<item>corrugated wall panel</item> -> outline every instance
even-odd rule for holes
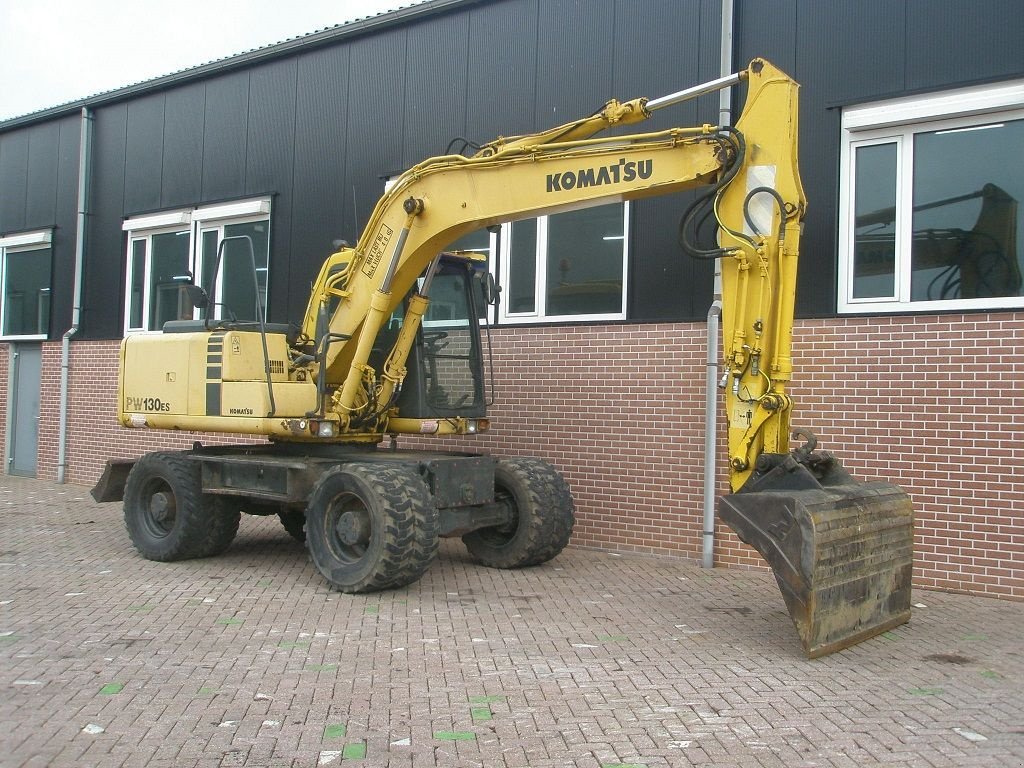
[[[607,54],[615,48],[615,0],[540,0],[536,56],[538,76],[536,83],[535,125],[540,129],[560,124],[599,109],[606,101],[613,87],[613,58]]]
[[[27,177],[25,228],[51,227],[55,225],[57,186],[57,172],[59,157],[60,131],[59,123],[54,122],[34,126],[30,129]]]
[[[28,181],[29,136],[31,129],[22,129],[0,136],[0,233],[25,229],[26,201]]]
[[[167,91],[165,100],[161,186],[161,207],[171,208],[190,205],[201,199],[204,135],[204,120],[206,97],[206,84],[202,82]]]
[[[76,237],[79,148],[81,129],[81,120],[79,116],[71,116],[60,121],[59,153],[56,175],[56,203],[51,312],[51,334],[54,339],[70,328],[72,316],[75,248]]]
[[[988,0],[970,3],[954,2],[938,3],[933,0],[905,0],[908,20],[906,31],[906,88],[911,89],[931,89],[955,84],[1022,76],[1024,72],[1024,5],[1018,0]]]
[[[345,231],[358,231],[366,223],[373,208],[383,191],[383,176],[402,170],[403,122],[405,93],[407,29],[401,28],[353,42],[350,49],[351,61],[347,123],[348,145],[351,149],[346,158],[346,183],[352,187],[355,201],[354,212],[344,211]],[[354,217],[358,217],[358,226],[354,225]]]
[[[246,128],[248,120],[250,70],[242,71],[216,78],[207,83],[206,93],[202,180],[202,201],[214,201],[237,196],[244,189],[246,168]]]
[[[249,110],[247,141],[245,195],[252,196],[273,193],[271,229],[270,289],[268,299],[269,320],[276,322],[287,322],[289,306],[287,285],[289,271],[292,218],[291,198],[294,162],[297,59],[291,58],[252,70],[250,79]]]
[[[407,48],[402,167],[406,168],[427,157],[443,154],[451,140],[466,133],[466,81],[469,14],[462,13],[428,20],[416,26],[409,35]]]
[[[130,215],[161,208],[162,173],[164,148],[165,94],[158,93],[129,102],[128,107],[125,166],[125,214]]]
[[[92,167],[93,171],[90,188],[91,204],[87,237],[89,248],[83,277],[84,283],[82,334],[84,338],[119,338],[122,334],[125,285],[125,240],[121,227],[124,215],[125,159],[127,127],[127,104],[119,104],[97,109],[95,113]]]
[[[537,38],[538,0],[510,0],[512,1],[476,6],[469,10],[470,21],[468,46],[466,97],[466,137],[478,143],[485,143],[500,135],[515,135],[533,130],[535,113],[535,86],[537,67],[535,44]]]
[[[655,98],[718,77],[717,35],[721,25],[718,4],[703,0],[618,0],[615,7],[614,86],[610,95],[624,100],[640,96]],[[689,259],[677,244],[677,225],[681,213],[693,198],[693,194],[682,194],[637,201],[632,208],[628,310],[629,319],[688,319],[704,316],[711,300],[713,269],[708,262]],[[632,131],[645,131],[717,121],[717,97],[706,97],[662,110],[643,124],[628,128]]]
[[[288,281],[287,316],[294,321],[300,319],[308,300],[310,287],[322,262],[331,251],[333,239],[346,239],[354,243],[357,236],[351,214],[345,227],[345,212],[351,209],[351,192],[345,182],[345,164],[348,141],[347,129],[349,64],[349,48],[342,46],[311,52],[300,57],[297,64],[297,84],[295,108],[295,130],[292,214],[295,223],[291,235]],[[275,237],[275,244],[282,244],[282,239]],[[275,292],[275,305],[280,294]]]

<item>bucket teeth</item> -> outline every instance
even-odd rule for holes
[[[785,457],[738,492],[720,499],[720,516],[744,542],[756,548],[771,566],[808,658],[814,658],[840,650],[906,622],[910,617],[913,531],[913,514],[909,496],[898,487],[884,483],[857,483],[830,457],[809,469],[804,463]]]

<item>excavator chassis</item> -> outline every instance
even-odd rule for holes
[[[756,549],[771,566],[808,658],[816,658],[844,649],[910,620],[913,534],[913,514],[909,496],[897,486],[880,482],[861,483],[853,479],[830,454],[801,449],[788,454],[762,454],[754,474],[738,492],[720,499],[719,515],[743,541]]]

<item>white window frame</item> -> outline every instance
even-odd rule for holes
[[[270,236],[270,200],[266,198],[209,206],[197,209],[192,213],[193,231],[193,245],[192,254],[193,274],[201,280],[205,266],[203,262],[202,244],[204,232],[217,231],[217,250],[225,237],[225,228],[230,225],[264,222],[267,226],[268,245]],[[224,271],[223,266],[217,273],[213,296],[217,305],[213,310],[212,318],[220,320],[223,308],[220,303],[220,299],[224,294]],[[269,271],[270,255],[268,251],[267,274],[267,295],[264,308],[265,314],[269,304]],[[201,286],[209,290],[208,286]]]
[[[999,84],[952,90],[944,92],[871,103],[844,109],[842,117],[840,171],[838,309],[843,314],[886,312],[932,312],[942,310],[1006,309],[1024,307],[1024,296],[916,301],[911,300],[912,267],[911,263],[913,198],[914,136],[919,133],[960,129],[1005,121],[1024,119],[1024,79]],[[896,183],[896,247],[894,295],[889,297],[853,298],[854,270],[856,150],[861,147],[894,143],[897,154]]]
[[[7,254],[30,252],[36,250],[48,252],[52,259],[52,230],[47,229],[0,236],[0,340],[44,340],[48,338],[47,332],[39,334],[3,334],[2,330],[6,325],[7,304],[6,297],[7,269]],[[52,291],[52,272],[51,283],[48,290]]]
[[[511,312],[508,307],[509,291],[501,290],[499,305],[499,324],[606,322],[626,319],[629,272],[630,212],[630,201],[614,201],[602,200],[593,206],[616,204],[622,205],[623,226],[622,247],[622,291],[620,299],[620,312],[570,315],[549,315],[546,311],[547,287],[548,228],[549,216],[537,217],[535,276],[534,294],[535,304],[533,311],[521,312]],[[495,279],[502,285],[502,280],[511,285],[509,270],[512,241],[512,223],[502,224],[501,231],[499,269],[495,272]]]
[[[271,198],[262,197],[252,199],[156,213],[125,219],[121,229],[127,233],[123,329],[124,335],[161,333],[162,328],[146,329],[151,301],[152,236],[167,233],[187,233],[189,244],[188,269],[194,281],[201,281],[202,258],[201,249],[203,231],[218,231],[218,246],[224,235],[224,227],[229,225],[265,221],[268,228],[268,242],[270,237]],[[143,282],[142,327],[131,326],[131,290],[133,274],[133,243],[141,239],[147,240]],[[222,275],[218,275],[217,295],[220,294]],[[269,279],[268,275],[268,304],[269,300]],[[193,310],[193,319],[198,314]]]
[[[152,236],[163,234],[183,234],[190,238],[191,212],[187,210],[174,211],[126,219],[121,226],[127,235],[125,281],[124,294],[125,298],[123,328],[125,335],[144,333],[158,333],[162,329],[146,329],[153,298],[151,294],[152,260]],[[135,242],[142,240],[146,242],[142,281],[143,291],[141,302],[142,308],[141,326],[137,327],[131,325],[131,298],[134,269],[133,251]],[[190,254],[188,267],[191,271],[192,259]],[[191,255],[192,246],[191,241],[188,248]]]

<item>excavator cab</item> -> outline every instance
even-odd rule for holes
[[[482,418],[486,416],[486,387],[480,331],[480,319],[483,314],[483,289],[487,279],[486,262],[457,253],[442,256],[430,289],[431,300],[406,364],[408,370],[396,403],[400,417],[417,419]],[[404,306],[395,311],[377,339],[389,349],[388,339],[396,336],[404,317]]]

